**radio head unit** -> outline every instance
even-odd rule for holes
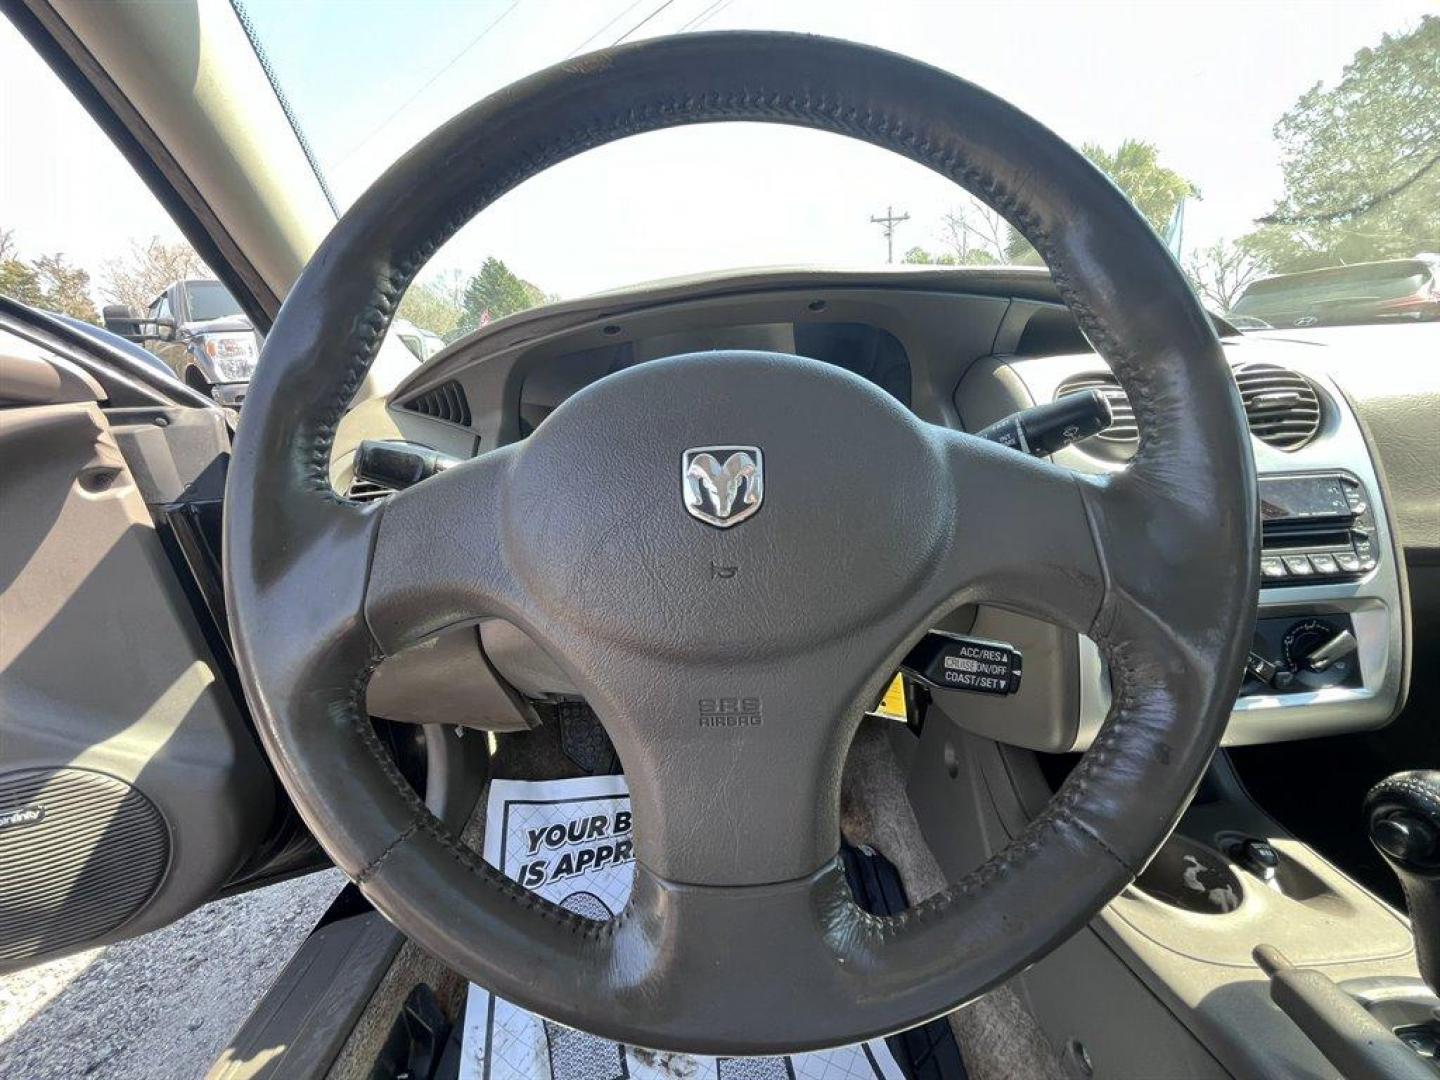
[[[1344,471],[1303,475],[1265,475],[1258,478],[1262,531],[1261,573],[1263,587],[1302,585],[1324,580],[1354,580],[1364,576],[1377,567],[1374,520],[1367,491],[1359,480]]]

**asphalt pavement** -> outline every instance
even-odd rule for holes
[[[209,904],[171,926],[141,937],[0,977],[0,1080],[71,1080],[75,1078],[144,1078],[148,1080],[192,1080],[205,1072],[344,885],[343,875],[331,869]]]

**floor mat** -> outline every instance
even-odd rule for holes
[[[462,1080],[688,1080],[906,1080],[884,1040],[834,1050],[779,1058],[708,1058],[656,1053],[625,1047],[542,1019],[471,984],[465,1015],[459,1075]],[[534,782],[495,780],[490,786],[483,857],[509,876],[556,903],[594,918],[607,918],[625,906],[634,868],[628,790],[622,776],[598,776]]]
[[[894,737],[909,738],[893,721],[868,719],[861,725],[847,759],[842,789],[842,831],[851,844],[867,845],[886,854],[900,872],[907,896],[917,904],[946,888],[946,879],[924,839],[906,792],[906,779],[890,746]],[[1067,1074],[1018,992],[1006,983],[951,1013],[947,1019],[960,1045],[970,1080],[1063,1080]]]
[[[908,1080],[968,1080],[959,1045],[950,1024],[944,1019],[937,1019],[890,1037],[886,1041],[903,1072]],[[858,905],[869,913],[880,916],[896,915],[910,907],[898,869],[884,855],[865,845],[857,847],[847,843],[842,846],[841,855],[848,883]]]

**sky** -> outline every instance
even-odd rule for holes
[[[1282,191],[1278,154],[1270,129],[1297,97],[1317,81],[1334,82],[1356,49],[1414,25],[1436,0],[1372,0],[1368,2],[1032,3],[812,0],[245,0],[257,30],[343,210],[393,159],[454,113],[507,83],[580,50],[685,29],[769,28],[818,32],[883,46],[941,66],[1008,98],[1072,142],[1114,146],[1127,136],[1157,143],[1161,161],[1194,181],[1203,196],[1186,207],[1186,249],[1245,233]],[[964,196],[946,181],[891,154],[830,135],[757,125],[719,125],[644,135],[571,159],[499,200],[437,254],[429,269],[471,271],[492,253],[548,292],[569,296],[663,276],[726,267],[789,263],[872,264],[885,259],[884,234],[868,220],[892,207],[911,216],[896,232],[896,256],[914,244],[939,249],[940,217]],[[95,274],[132,240],[177,233],[123,160],[8,23],[0,23],[0,228],[14,228],[24,255],[60,250]]]

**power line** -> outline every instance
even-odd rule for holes
[[[692,29],[698,29],[730,4],[733,0],[715,0],[709,6],[683,25],[678,28],[677,33],[682,33]]]
[[[887,263],[893,263],[893,238],[896,225],[909,219],[908,211],[898,216],[894,214],[892,206],[887,206],[886,216],[870,216],[870,222],[882,225],[887,244]]]
[[[641,4],[644,0],[633,0],[626,7],[611,18],[567,55],[567,59],[573,57],[582,51],[609,29],[622,18]]]
[[[674,0],[665,0],[628,31],[611,43],[612,47],[620,44],[674,3]]]
[[[700,29],[710,21],[717,15],[723,12],[729,7],[733,0],[724,0],[717,9],[712,9],[710,13],[703,16],[698,23],[694,25],[693,29]]]
[[[509,6],[496,18],[487,25],[460,50],[453,58],[437,71],[347,152],[338,159],[334,167],[337,168],[355,154],[454,66],[514,11],[522,0],[512,0]]]

